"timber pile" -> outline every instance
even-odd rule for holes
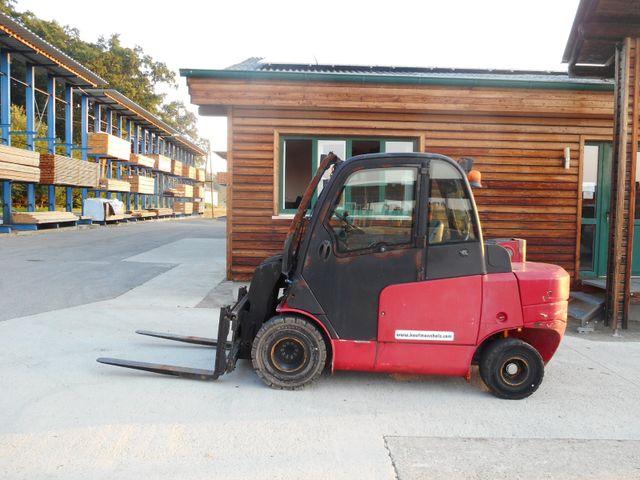
[[[181,176],[182,174],[183,166],[182,162],[176,160],[172,160],[171,163],[172,164],[171,173],[177,176]]]
[[[193,212],[193,203],[191,202],[176,202],[174,205],[173,211],[177,214],[192,214]]]
[[[131,145],[129,141],[113,135],[103,132],[94,132],[88,134],[88,140],[89,154],[112,158],[124,161],[129,161],[131,153]]]
[[[198,168],[197,170],[196,168],[196,180],[200,182],[204,182],[206,178],[205,175],[205,170],[203,169]]]
[[[149,168],[155,168],[156,162],[153,158],[144,155],[131,153],[130,158],[130,163],[136,165]]]
[[[188,178],[195,180],[196,178],[196,168],[192,166],[188,165],[183,165],[182,172],[182,176]]]
[[[32,182],[36,183],[40,181],[39,158],[39,153],[19,148],[4,145],[0,145],[0,179],[11,180],[23,182]]]
[[[171,159],[163,155],[157,154],[149,154],[148,157],[154,159],[154,169],[160,171],[170,173],[172,172],[172,166]]]
[[[48,154],[40,154],[40,183],[44,184],[77,186],[84,187],[97,188],[100,175],[99,172],[100,166],[96,163],[72,158],[60,155]]]
[[[139,176],[133,175],[131,176],[127,176],[126,179],[130,184],[130,191],[133,192],[143,194],[155,194],[155,180],[153,177]]]
[[[130,192],[131,190],[129,182],[121,180],[109,178],[101,178],[99,182],[99,189],[105,191],[126,192]]]
[[[51,211],[46,212],[18,212],[12,214],[12,223],[17,224],[38,224],[55,223],[74,222],[78,220],[77,216],[71,212]]]
[[[159,214],[152,209],[150,210],[134,210],[127,212],[130,215],[134,217],[140,218],[144,218],[155,217]]]
[[[169,189],[169,191],[173,196],[180,197],[193,198],[193,186],[184,184],[179,184],[174,187]]]
[[[229,185],[229,179],[228,172],[218,172],[215,179],[217,184],[225,186]]]
[[[197,186],[193,187],[193,197],[196,198],[204,198],[205,194],[205,188],[201,186]]]
[[[204,213],[205,209],[205,203],[203,202],[195,202],[194,205],[194,211],[198,213]]]
[[[155,212],[157,216],[163,216],[172,215],[173,213],[173,209],[171,208],[153,208],[148,210]]]

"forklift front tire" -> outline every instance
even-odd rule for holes
[[[325,342],[320,332],[307,320],[299,316],[287,315],[282,315],[274,317],[262,325],[254,340],[251,353],[253,366],[260,378],[269,386],[276,389],[294,390],[299,389],[312,382],[322,373],[326,362],[327,352]]]
[[[499,339],[487,347],[482,356],[480,368],[481,376],[486,385],[495,396],[505,399],[524,399],[536,391],[543,379],[544,373],[544,363],[538,351],[530,345],[521,340],[513,338]]]

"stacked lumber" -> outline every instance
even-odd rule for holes
[[[156,160],[148,156],[143,155],[139,154],[131,153],[130,158],[130,163],[136,165],[149,168],[155,168]]]
[[[126,176],[126,180],[130,183],[130,191],[132,192],[144,194],[155,194],[155,179],[152,177],[140,176],[136,175]]]
[[[130,184],[129,182],[121,180],[110,178],[100,178],[99,183],[99,189],[104,191],[127,192],[131,192]]]
[[[201,202],[195,202],[194,205],[194,211],[198,213],[204,213],[205,209],[205,202],[199,201]]]
[[[169,191],[173,196],[180,197],[193,198],[193,186],[184,184],[179,184],[174,187],[169,189]]]
[[[183,165],[182,170],[182,176],[188,178],[195,180],[196,178],[196,168],[192,166],[188,165]]]
[[[96,155],[126,161],[130,161],[131,149],[131,145],[129,141],[113,135],[103,132],[94,132],[88,134],[88,140],[89,154]]]
[[[159,214],[152,209],[148,210],[134,210],[127,212],[127,213],[133,217],[142,218],[146,218],[159,216],[157,215]]]
[[[213,214],[214,218],[224,217],[227,216],[227,207],[225,206],[220,206],[218,207],[214,207],[213,210]]]
[[[78,221],[78,217],[71,212],[51,211],[45,212],[18,212],[12,214],[12,223],[17,224],[35,224],[58,223]]]
[[[77,186],[84,187],[97,188],[99,179],[99,165],[93,162],[76,159],[60,155],[48,154],[40,154],[40,183],[44,184]]]
[[[178,176],[181,176],[183,172],[183,163],[177,160],[172,160],[171,163],[172,164],[171,173]]]
[[[0,145],[0,179],[24,182],[39,182],[40,178],[39,161],[39,153],[19,148],[4,145]]]
[[[194,186],[193,189],[193,197],[196,198],[204,198],[205,194],[205,188],[202,186]]]
[[[192,214],[193,212],[193,203],[191,202],[176,202],[174,205],[173,211],[177,214]]]
[[[204,182],[206,178],[205,174],[205,170],[200,168],[197,168],[196,171],[196,180],[200,182]]]
[[[148,157],[154,159],[154,169],[160,171],[170,173],[172,172],[172,163],[170,158],[163,155],[157,154],[149,154]]]
[[[173,213],[173,209],[171,208],[153,208],[148,210],[155,212],[157,216],[161,216],[172,215]]]
[[[217,173],[216,174],[216,182],[220,185],[229,185],[229,177],[228,172],[219,172]]]

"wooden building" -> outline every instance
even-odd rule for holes
[[[591,205],[600,199],[596,177],[612,136],[613,83],[597,79],[572,79],[565,73],[450,70],[411,68],[268,64],[254,58],[224,70],[181,70],[187,78],[192,102],[200,107],[200,115],[226,115],[228,119],[228,146],[230,185],[228,200],[228,277],[234,280],[247,280],[260,260],[279,251],[297,201],[322,155],[331,150],[344,157],[375,151],[420,151],[440,153],[456,158],[467,156],[474,158],[482,176],[483,189],[474,191],[481,215],[485,238],[516,236],[528,240],[528,259],[560,264],[576,279],[581,267],[585,276],[598,275],[599,248],[590,213]],[[581,231],[586,234],[581,252]],[[585,175],[586,193],[581,187]]]

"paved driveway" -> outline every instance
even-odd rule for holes
[[[324,377],[305,391],[279,392],[263,386],[247,362],[240,362],[236,371],[216,382],[200,382],[108,367],[94,362],[98,355],[131,358],[209,368],[215,351],[206,348],[174,344],[132,334],[137,327],[206,336],[215,335],[218,311],[211,293],[224,286],[224,239],[214,231],[219,225],[194,223],[193,229],[130,251],[122,239],[122,256],[112,259],[114,271],[144,271],[146,276],[133,286],[112,277],[119,287],[104,298],[0,321],[0,478],[12,479],[176,479],[317,478],[321,479],[508,478],[639,478],[640,470],[639,343],[567,338],[549,367],[539,391],[524,401],[501,401],[488,394],[475,375],[470,386],[463,379],[343,373]],[[3,258],[22,248],[17,241],[8,246],[0,241]],[[19,271],[4,273],[4,281],[19,280]],[[13,292],[25,303],[33,291]]]

